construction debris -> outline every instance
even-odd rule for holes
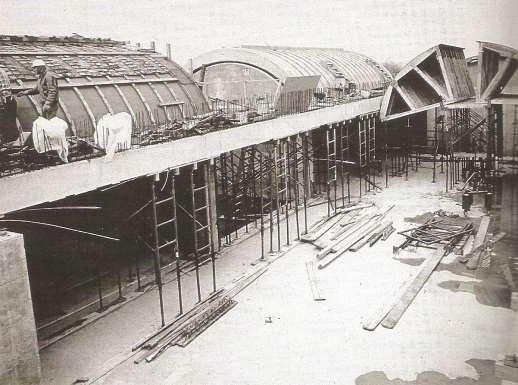
[[[405,241],[398,246],[393,246],[393,253],[396,254],[401,250],[409,246],[430,248],[435,249],[434,245],[444,245],[447,254],[454,250],[454,248],[465,245],[470,235],[473,231],[473,224],[467,220],[451,220],[450,217],[431,217],[422,225],[412,228],[397,233],[406,237]]]
[[[177,318],[172,322],[138,343],[132,348],[132,352],[141,349],[144,353],[134,361],[137,364],[143,361],[151,362],[163,353],[168,347],[173,346],[185,347],[238,303],[232,298],[253,282],[260,276],[266,272],[268,266],[260,266],[249,273],[238,279],[231,285],[225,289],[221,289],[213,293],[207,298],[192,309]]]

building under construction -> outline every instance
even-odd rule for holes
[[[150,47],[75,35],[67,37],[0,36],[0,69],[9,79],[2,87],[13,96],[36,85],[30,62],[41,58],[58,80],[59,98],[57,117],[67,124],[60,135],[33,125],[39,114],[38,96],[16,97],[16,115],[0,107],[3,122],[12,122],[17,132],[0,135],[0,302],[4,310],[0,314],[0,384],[74,384],[211,383],[210,375],[189,372],[173,380],[148,368],[167,361],[176,368],[198,361],[214,370],[210,359],[183,348],[192,343],[211,345],[209,334],[239,312],[245,312],[218,334],[257,330],[282,324],[281,310],[316,318],[323,312],[369,313],[360,319],[345,317],[359,345],[370,345],[383,326],[398,333],[411,323],[412,308],[422,307],[427,289],[471,293],[479,302],[468,320],[453,311],[449,323],[493,318],[501,329],[487,334],[499,356],[479,355],[482,367],[473,366],[487,384],[518,382],[514,333],[510,347],[492,337],[515,330],[502,324],[515,318],[502,309],[516,309],[516,248],[518,212],[518,50],[482,41],[478,57],[465,58],[463,48],[443,44],[427,49],[395,74],[365,55],[338,49],[264,46],[245,46],[211,51],[190,60],[184,69],[172,60],[170,45],[165,56]],[[269,309],[252,325],[243,298],[253,292],[269,300],[252,309]],[[365,260],[365,274],[382,274],[363,292],[356,285],[370,285],[357,276],[356,259]],[[393,383],[376,377],[357,363],[356,384]],[[106,122],[114,116],[128,116],[130,124],[123,130]],[[304,339],[313,332],[294,321],[289,324]],[[229,372],[218,373],[217,383],[237,383]],[[375,273],[366,267],[373,252],[380,257]],[[276,383],[272,373],[262,378],[256,373],[256,383]],[[433,283],[444,272],[461,277]],[[490,327],[474,322],[465,333]],[[224,350],[240,338],[221,343]],[[299,264],[303,271],[301,282],[296,280]],[[323,383],[317,372],[310,382]],[[289,382],[305,382],[294,374]],[[405,271],[396,270],[403,260]]]

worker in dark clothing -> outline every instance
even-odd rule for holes
[[[20,136],[16,122],[17,108],[17,103],[12,93],[9,79],[6,72],[0,69],[0,145],[15,141]]]
[[[44,61],[40,59],[33,60],[32,66],[38,75],[38,80],[36,85],[34,88],[20,92],[17,96],[28,95],[34,95],[39,94],[41,110],[37,112],[44,118],[49,119],[55,117],[58,109],[58,104],[59,92],[56,78],[52,73],[48,71]]]

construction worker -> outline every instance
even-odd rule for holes
[[[30,95],[34,95],[39,94],[40,108],[39,114],[46,119],[50,119],[56,116],[58,108],[58,102],[59,94],[56,77],[52,73],[48,71],[45,63],[42,59],[37,59],[32,62],[32,67],[38,75],[38,80],[36,85],[34,88],[20,92],[17,96]]]
[[[0,146],[14,141],[20,136],[16,122],[17,104],[16,100],[13,96],[10,83],[10,80],[7,74],[4,70],[0,69]]]

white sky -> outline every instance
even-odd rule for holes
[[[465,55],[470,56],[477,53],[477,40],[494,42],[518,48],[518,0],[276,0],[142,0],[138,1],[62,0],[0,0],[0,34],[67,35],[74,33],[89,37],[110,37],[117,40],[141,41],[147,47],[152,39],[156,41],[158,50],[165,52],[165,42],[171,42],[173,49],[173,59],[183,65],[188,59],[209,50],[246,44],[339,47],[365,54],[379,61],[394,61],[404,64],[421,52],[438,43],[457,45],[466,48]]]

